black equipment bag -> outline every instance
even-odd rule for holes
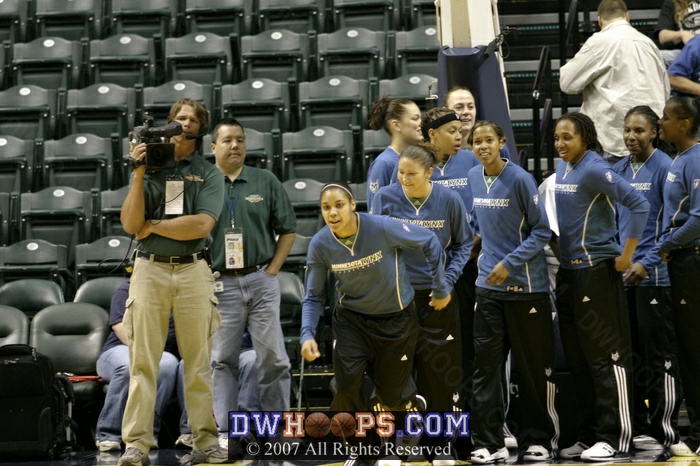
[[[71,414],[73,395],[72,383],[63,375],[55,373],[51,359],[30,346],[22,344],[12,344],[0,346],[0,421],[0,457],[5,459],[16,458],[43,458],[50,459],[62,457],[69,451],[73,440]]]

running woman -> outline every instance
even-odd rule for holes
[[[576,444],[559,452],[563,458],[581,457],[584,461],[607,461],[614,458],[617,452],[628,453],[632,434],[629,398],[631,394],[631,343],[629,318],[622,273],[630,268],[633,255],[644,230],[650,206],[644,197],[618,175],[612,169],[595,150],[600,148],[593,120],[578,111],[561,116],[555,128],[554,145],[563,161],[558,164],[556,172],[555,200],[559,227],[560,266],[557,277],[556,294],[562,344],[577,393],[577,420],[580,424]],[[617,227],[615,219],[615,201],[629,209],[630,217],[624,249],[617,240]]]
[[[381,188],[374,197],[372,209],[373,214],[385,215],[432,230],[437,236],[446,255],[445,269],[449,288],[453,288],[468,259],[472,244],[472,233],[467,221],[466,210],[462,201],[455,192],[430,180],[437,158],[437,150],[433,145],[423,143],[406,147],[398,160],[398,182]],[[463,379],[459,317],[459,308],[455,299],[445,308],[437,313],[430,305],[433,281],[428,264],[420,251],[405,251],[404,257],[407,272],[414,290],[420,328],[414,362],[418,393],[426,399],[428,409],[439,411],[461,411],[463,407],[460,398],[460,384]]]
[[[382,187],[392,183],[392,174],[395,170],[398,161],[399,155],[407,145],[422,142],[422,134],[420,129],[421,121],[421,113],[419,108],[412,100],[403,98],[397,99],[391,99],[387,97],[381,97],[374,102],[371,108],[368,123],[370,128],[376,131],[384,129],[391,138],[390,144],[370,165],[367,175],[367,205],[371,207],[374,194]]]
[[[677,424],[678,411],[682,397],[679,380],[675,336],[671,306],[671,292],[667,266],[658,255],[656,242],[662,230],[663,190],[672,159],[666,154],[653,146],[658,134],[658,116],[648,105],[633,107],[625,116],[623,138],[630,155],[616,164],[612,169],[645,197],[650,205],[650,211],[643,234],[633,256],[632,265],[624,274],[631,327],[632,349],[641,359],[635,368],[633,390],[633,444],[637,450],[659,450],[677,443],[679,436]],[[631,219],[630,211],[626,207],[618,206],[618,226],[621,244],[626,241]]]
[[[355,212],[355,201],[350,187],[346,183],[333,181],[325,184],[321,192],[321,210],[326,226],[312,238],[307,257],[306,292],[302,308],[301,355],[311,362],[320,356],[317,343],[314,337],[327,293],[326,289],[328,272],[335,274],[338,299],[333,313],[332,326],[334,335],[333,356],[334,379],[331,384],[334,394],[330,409],[334,411],[364,411],[369,404],[361,392],[365,371],[375,385],[375,395],[371,405],[378,411],[415,409],[415,385],[411,376],[419,329],[413,288],[405,268],[404,251],[411,250],[423,255],[431,274],[432,299],[429,304],[438,312],[450,303],[451,297],[443,265],[444,256],[439,240],[433,232],[419,226],[387,217]]]
[[[486,464],[507,459],[509,455],[505,442],[503,428],[506,415],[503,397],[503,386],[507,354],[511,348],[518,368],[520,397],[525,411],[522,417],[519,443],[527,447],[523,461],[544,461],[552,459],[557,448],[559,425],[554,403],[556,390],[554,379],[554,339],[547,267],[543,250],[551,235],[544,205],[540,202],[538,188],[534,178],[523,169],[499,155],[506,141],[502,128],[492,121],[477,121],[470,133],[469,140],[482,165],[472,168],[469,173],[469,181],[474,197],[474,213],[482,230],[482,247],[478,261],[479,271],[476,287],[476,308],[474,318],[475,367],[473,393],[472,441],[475,447],[470,460],[477,464]]]
[[[696,135],[700,126],[700,100],[687,97],[675,97],[666,103],[660,123],[660,138],[664,141],[674,143],[679,153],[670,167],[664,188],[663,232],[658,242],[659,254],[668,264],[672,296],[672,304],[675,321],[681,377],[690,425],[688,439],[671,446],[671,451],[675,456],[700,457],[700,346],[697,341],[700,330],[700,259],[700,148]]]

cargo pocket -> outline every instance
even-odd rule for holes
[[[122,321],[128,340],[133,340],[133,317],[132,319],[133,311],[132,306],[135,300],[135,297],[128,297],[125,306],[125,312]]]
[[[212,295],[210,298],[211,304],[211,308],[210,331],[210,336],[214,334],[219,327],[221,323],[221,316],[217,308],[218,304],[218,298]]]

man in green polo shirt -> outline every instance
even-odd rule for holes
[[[216,165],[225,177],[224,204],[212,234],[213,269],[222,274],[215,285],[223,322],[214,336],[212,356],[214,391],[214,414],[219,423],[219,436],[226,439],[228,412],[237,410],[239,388],[238,365],[242,334],[247,325],[257,354],[260,403],[263,411],[288,411],[290,407],[290,363],[286,352],[279,318],[280,310],[280,287],[276,275],[283,264],[296,238],[296,219],[293,209],[280,181],[269,171],[244,165],[246,153],[244,128],[235,119],[224,119],[217,124],[212,133],[212,149],[216,159]]]
[[[158,364],[164,348],[171,311],[174,319],[178,346],[184,365],[185,401],[194,440],[192,463],[229,463],[227,450],[220,447],[217,437],[217,428],[212,414],[213,394],[210,364],[212,336],[221,321],[213,291],[214,284],[211,270],[204,257],[205,244],[220,212],[223,202],[224,184],[221,172],[194,152],[201,141],[200,129],[208,123],[207,110],[199,103],[190,99],[181,99],[172,106],[168,121],[181,123],[183,132],[169,140],[175,145],[175,167],[152,170],[143,164],[147,151],[146,144],[137,144],[130,153],[134,167],[127,197],[122,207],[121,220],[125,231],[136,236],[138,244],[123,324],[128,337],[130,382],[129,393],[122,424],[122,437],[127,449],[118,461],[121,466],[141,466],[150,464],[148,452],[153,440],[153,424]]]

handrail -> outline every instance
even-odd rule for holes
[[[566,0],[559,0],[559,21],[560,35],[559,48],[560,68],[566,64],[568,47],[573,43],[578,45],[578,0],[571,0],[567,20],[566,15],[566,7],[565,9]],[[560,97],[562,114],[568,112],[568,96],[564,93],[560,91]]]
[[[544,143],[551,138],[551,132],[550,128],[552,119],[552,96],[553,92],[551,62],[551,54],[549,46],[544,46],[541,50],[537,73],[535,77],[532,93],[533,124],[534,176],[539,184],[542,180],[541,160],[545,154],[548,162],[547,169],[553,170],[553,163],[552,145]],[[540,115],[541,108],[545,108],[542,118]],[[544,99],[544,107],[541,106],[542,99]]]

